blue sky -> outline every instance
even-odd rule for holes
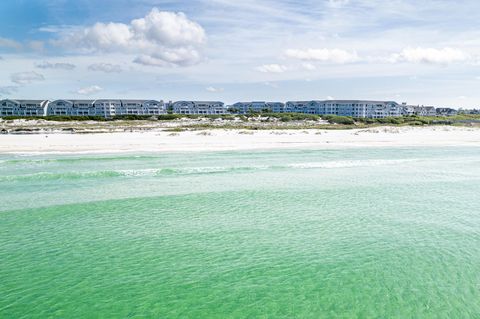
[[[188,1],[158,0],[3,0],[0,4],[0,97],[33,98],[150,98],[167,100],[194,99],[222,100],[228,103],[247,100],[342,99],[377,99],[428,105],[463,107],[480,107],[480,28],[480,2],[472,0],[455,1],[441,0],[414,1],[410,0],[301,0],[192,0]]]

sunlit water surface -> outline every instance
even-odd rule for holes
[[[344,150],[227,152],[163,154],[0,156],[0,318],[321,318],[480,318],[480,148],[403,148],[401,149],[373,148]]]

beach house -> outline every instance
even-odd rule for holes
[[[98,99],[100,100],[95,100],[93,104],[94,106],[95,111],[95,115],[100,116],[102,116],[106,118],[114,116],[118,115],[116,114],[117,110],[121,109],[122,104],[120,100]]]
[[[166,113],[166,107],[164,101],[148,100],[121,100],[121,104],[119,108],[116,109],[116,115],[157,115]]]
[[[226,114],[226,109],[223,102],[215,101],[178,101],[173,103],[173,112],[179,114],[211,114],[209,115],[218,114]]]
[[[282,113],[284,110],[284,103],[280,102],[273,102],[255,101],[250,102],[238,102],[229,107],[234,111],[233,113],[245,114],[250,113],[258,113],[265,112]]]
[[[436,108],[436,116],[454,116],[458,114],[458,111],[454,109],[450,108]]]
[[[0,102],[0,115],[5,116],[42,116],[46,115],[47,108],[50,101],[46,100],[19,100],[5,99]]]
[[[97,115],[94,104],[95,100],[55,100],[48,105],[47,115],[56,115],[79,116],[92,116]]]
[[[436,116],[436,111],[435,107],[431,106],[417,106],[414,111],[415,115],[422,116]]]

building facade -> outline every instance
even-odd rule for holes
[[[221,114],[226,114],[226,109],[223,102],[215,101],[178,101],[173,103],[173,112],[179,114],[204,114],[208,115]]]
[[[436,115],[439,116],[454,116],[458,114],[458,111],[454,109],[450,108],[436,108]]]
[[[0,101],[0,116],[46,116],[47,108],[50,102],[51,101],[45,100],[18,100],[7,99]]]
[[[47,114],[50,115],[55,115],[78,116],[93,116],[97,115],[94,104],[95,100],[55,100],[49,104]]]
[[[224,103],[219,101],[181,101],[165,103],[161,100],[119,100],[115,99],[81,100],[56,100],[52,102],[45,100],[23,100],[5,99],[0,102],[0,116],[43,116],[47,115],[60,116],[101,116],[107,118],[124,115],[155,115],[166,114],[168,110],[178,114],[189,114],[210,115],[230,113],[238,114],[257,113],[296,113],[345,116],[357,118],[380,118],[402,116],[454,116],[459,112],[450,108],[436,108],[432,106],[417,106],[397,103],[392,101],[346,100],[333,100],[289,101],[285,103],[279,102],[267,102],[263,101],[241,102],[225,107]]]
[[[238,102],[229,107],[231,111],[232,109],[233,113],[245,114],[250,113],[283,113],[285,105],[281,102],[273,102],[255,101],[250,102]]]
[[[435,107],[431,106],[419,106],[415,107],[415,115],[422,116],[436,116],[436,111]]]
[[[354,117],[363,118],[380,118],[394,116],[403,116],[402,106],[395,102],[391,101],[372,101],[350,100],[336,100],[314,101],[290,101],[285,104],[285,112],[325,115],[333,115]]]

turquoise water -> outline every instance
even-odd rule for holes
[[[0,318],[353,318],[480,318],[480,148],[420,148],[345,150],[225,152],[176,154],[0,156]]]

